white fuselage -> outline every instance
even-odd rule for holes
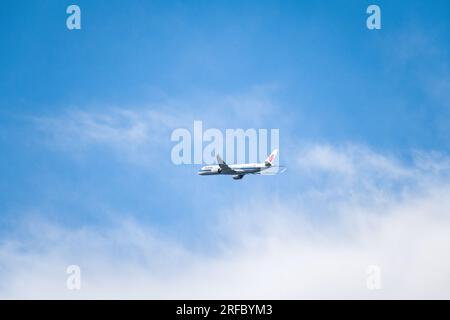
[[[229,165],[229,168],[233,170],[232,172],[226,171],[221,170],[220,165],[210,165],[202,167],[198,172],[199,175],[216,175],[220,174],[233,175],[241,175],[260,172],[261,171],[269,168],[270,166],[263,163],[251,163],[247,164],[241,164]]]
[[[208,165],[201,168],[198,173],[200,175],[232,175],[234,180],[238,180],[242,179],[245,175],[250,174],[261,174],[261,171],[265,170],[272,167],[274,160],[278,153],[278,149],[274,149],[272,152],[263,163],[253,163],[243,164],[227,165],[221,157],[217,154],[216,156],[218,165]]]

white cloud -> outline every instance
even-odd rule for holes
[[[155,154],[154,149],[163,146],[170,134],[170,130],[180,122],[176,117],[166,113],[149,109],[132,110],[120,108],[110,108],[96,111],[69,110],[63,115],[55,117],[38,117],[34,119],[38,128],[49,136],[47,143],[79,156],[82,153],[91,148],[96,148],[101,151],[109,150],[121,159],[133,164],[148,165]]]
[[[394,158],[379,154],[363,146],[350,145],[335,147],[323,144],[324,145],[315,145],[307,147],[298,157],[298,161],[299,169],[317,169],[345,175],[350,175],[363,174],[367,169],[372,173],[376,171],[390,176],[388,177],[400,177],[408,175],[412,173],[407,170]]]
[[[211,213],[219,216],[217,223],[206,228],[217,228],[217,237],[210,240],[216,250],[194,250],[187,245],[172,241],[149,226],[118,217],[119,222],[109,227],[73,229],[31,222],[29,239],[5,239],[0,247],[0,297],[6,298],[450,298],[450,198],[449,161],[445,156],[433,154],[421,154],[416,161],[409,165],[366,148],[351,146],[338,148],[314,145],[301,151],[299,161],[304,169],[333,172],[329,177],[334,183],[322,185],[319,195],[315,192],[295,193],[294,188],[286,194],[267,194],[252,201],[248,199]],[[67,291],[65,268],[72,263],[80,265],[82,272],[82,289],[78,291]],[[367,276],[366,272],[369,265],[379,265],[381,272],[381,290],[369,290],[366,286]],[[398,188],[390,188],[389,180],[402,182]],[[352,189],[351,193],[335,194],[341,189]],[[301,179],[301,174],[291,170],[291,174]]]

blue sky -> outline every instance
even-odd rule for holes
[[[450,40],[450,3],[446,1],[375,1],[382,11],[382,29],[370,31],[366,27],[368,1],[128,1],[75,1],[81,8],[82,30],[69,31],[66,27],[66,8],[72,1],[5,1],[0,11],[0,200],[0,241],[21,240],[30,236],[22,227],[28,221],[45,221],[72,230],[85,227],[102,230],[117,221],[130,218],[193,250],[209,251],[230,239],[216,230],[226,212],[260,202],[271,204],[295,200],[300,193],[313,190],[320,192],[337,182],[328,174],[312,177],[298,170],[298,157],[328,156],[372,163],[365,151],[354,156],[345,146],[357,145],[370,154],[381,154],[399,165],[411,165],[417,153],[445,159],[450,150]],[[206,128],[280,128],[280,160],[290,167],[285,174],[274,177],[248,177],[238,182],[226,178],[196,176],[197,165],[174,166],[170,158],[170,132],[179,127],[192,128],[193,120],[202,120]],[[410,186],[411,181],[400,176],[383,180],[379,172],[367,178],[387,193]],[[325,221],[332,206],[321,215],[307,215],[312,221]],[[152,137],[129,135],[133,127]],[[337,172],[354,172],[343,165]],[[314,145],[331,146],[317,149]]]

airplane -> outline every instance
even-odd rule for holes
[[[233,180],[239,180],[243,178],[246,174],[266,174],[265,170],[266,171],[270,168],[274,168],[273,163],[278,153],[278,149],[272,150],[272,152],[263,163],[238,164],[232,165],[227,165],[219,155],[217,155],[217,159],[218,165],[210,165],[202,167],[198,172],[199,175],[233,175]],[[284,169],[286,168],[280,167]],[[269,174],[269,172],[266,173]]]

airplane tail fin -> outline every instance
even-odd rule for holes
[[[220,165],[224,165],[225,163],[224,161],[218,153],[216,156],[218,164]]]
[[[272,152],[265,161],[266,162],[264,162],[266,166],[272,166],[273,162],[274,162],[276,157],[278,153],[278,149],[273,150]]]

